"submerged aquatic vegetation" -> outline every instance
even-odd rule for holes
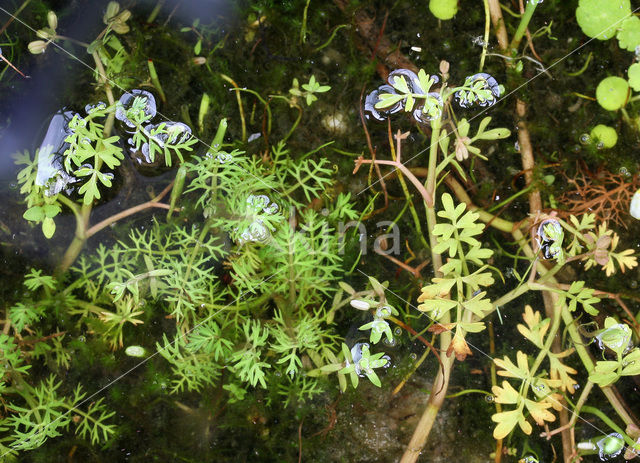
[[[141,79],[159,91],[161,78],[166,87],[166,61],[154,56],[159,72],[134,79],[131,33],[153,34],[156,24],[144,26],[112,2],[104,15],[105,31],[85,47],[96,60],[96,92],[86,109],[58,113],[62,136],[53,149],[18,155],[20,188],[26,199],[24,218],[61,240],[64,213],[74,214],[76,237],[55,274],[34,268],[24,278],[25,295],[9,303],[4,346],[16,360],[5,373],[2,397],[8,408],[3,437],[15,450],[35,448],[77,424],[81,438],[114,446],[122,427],[119,407],[162,407],[184,411],[196,422],[193,402],[201,403],[207,445],[232,426],[235,434],[248,424],[263,446],[298,447],[298,458],[316,455],[312,440],[348,419],[335,402],[328,406],[327,428],[316,431],[317,420],[302,403],[319,403],[337,385],[347,393],[342,403],[369,394],[385,399],[397,364],[414,363],[397,392],[430,352],[438,361],[425,412],[402,460],[417,460],[451,383],[459,387],[461,370],[494,400],[481,401],[474,419],[493,418],[497,462],[507,454],[523,462],[543,461],[546,445],[532,440],[536,425],[546,426],[549,437],[580,424],[600,386],[618,416],[603,421],[591,451],[609,430],[619,433],[601,445],[605,456],[633,450],[634,434],[615,423],[631,421],[624,404],[610,391],[637,373],[636,324],[620,293],[609,293],[603,277],[633,270],[638,265],[631,245],[611,227],[625,224],[626,207],[638,179],[622,176],[600,182],[586,171],[582,181],[548,142],[532,149],[530,141],[544,131],[528,133],[526,108],[537,96],[524,94],[511,115],[510,100],[496,106],[508,89],[516,92],[523,78],[549,58],[532,47],[551,36],[551,26],[526,34],[538,1],[524,5],[511,42],[498,38],[505,74],[491,61],[483,71],[490,27],[486,22],[482,61],[478,70],[463,56],[454,56],[445,38],[430,49],[451,55],[438,69],[423,55],[426,71],[401,65],[365,98],[364,109],[371,121],[386,122],[361,137],[349,129],[346,145],[333,144],[335,160],[329,161],[321,130],[302,130],[306,122],[325,121],[337,82],[329,64],[302,65],[274,46],[272,23],[283,21],[261,2],[241,24],[249,24],[246,37],[212,33],[212,26],[189,20],[194,43],[182,46],[186,61],[199,63],[180,84],[198,92],[191,103],[155,101],[153,88],[138,86]],[[98,403],[68,388],[56,378],[81,376],[89,367],[78,366],[77,352],[98,350],[108,348],[96,369],[104,377],[133,365],[146,373],[124,376],[143,392],[129,395],[108,383],[112,395]],[[337,32],[349,26],[341,23],[324,37],[314,36],[314,5],[307,2],[300,30],[293,35],[303,61],[324,49],[341,66]],[[134,177],[151,173],[163,192],[140,204],[102,213],[96,207],[109,204],[132,166]],[[375,255],[344,253],[345,237],[367,241],[358,219],[384,214],[386,234],[398,225],[407,236],[376,239]],[[226,42],[246,43],[251,62],[269,61],[262,71],[240,78],[223,56]],[[568,187],[579,183],[580,198],[560,186],[537,196],[550,163],[566,170]],[[592,362],[577,321],[598,315],[604,324],[592,335],[602,349]],[[570,117],[579,133],[594,127],[592,138],[604,143],[612,135],[579,109]],[[347,158],[356,159],[356,172],[370,166],[366,194],[354,195],[364,183],[341,174]],[[45,40],[31,47],[49,54],[55,43],[65,43],[51,14]],[[279,429],[264,413],[262,405],[290,407],[276,419],[288,424]],[[106,241],[81,253],[87,239],[117,223]],[[428,348],[420,360],[411,362],[405,337]],[[617,38],[627,49],[634,40],[633,23]],[[557,107],[537,108],[560,126]],[[414,394],[407,414],[419,413],[423,402]],[[487,362],[475,352],[498,341]],[[476,8],[458,21],[472,24],[483,10]],[[373,47],[388,50],[383,26]],[[135,213],[163,208],[163,212],[134,221]],[[50,406],[51,424],[33,414]],[[619,312],[600,302],[606,296],[621,304]],[[636,107],[626,93],[620,115]],[[448,2],[443,16],[456,14],[457,2]],[[355,111],[333,109],[349,123]],[[620,130],[618,143],[607,154],[626,144],[625,132]],[[166,119],[160,112],[180,114],[182,122]],[[563,421],[562,406],[573,412],[571,422]],[[354,222],[358,231],[345,233],[344,222]],[[563,447],[565,460],[581,447]],[[514,310],[523,312],[521,324],[512,323]],[[498,381],[480,368],[497,368]],[[528,47],[520,55],[519,44],[529,34]],[[360,88],[364,65],[354,75]],[[523,167],[515,167],[516,152],[523,157]],[[45,176],[45,156],[54,174]],[[517,125],[518,144],[509,137]],[[200,144],[194,134],[214,141]],[[240,415],[241,427],[228,416]],[[449,25],[438,23],[445,37]],[[439,342],[432,347],[425,332]],[[340,100],[352,101],[346,89]],[[432,10],[446,2],[429,2]],[[388,155],[381,140],[390,140]]]
[[[294,156],[283,140],[269,146],[263,157],[250,155],[225,142],[227,119],[222,119],[211,145],[203,153],[188,125],[162,117],[151,91],[126,87],[126,80],[116,80],[117,57],[106,52],[112,32],[127,34],[129,14],[112,1],[104,18],[107,29],[86,48],[97,59],[96,80],[109,102],[88,103],[83,114],[62,111],[50,124],[57,138],[45,144],[32,156],[26,151],[15,158],[22,169],[17,176],[28,207],[23,218],[41,225],[46,238],[55,235],[55,218],[68,208],[77,220],[75,237],[53,277],[34,269],[25,279],[30,301],[17,302],[8,310],[13,337],[5,334],[6,352],[15,352],[16,363],[5,373],[3,399],[10,401],[12,395],[26,401],[30,409],[11,401],[12,413],[4,417],[6,432],[3,436],[11,453],[38,447],[70,426],[70,413],[81,416],[74,421],[79,436],[98,443],[107,441],[115,434],[114,414],[102,399],[89,405],[80,385],[70,398],[56,395],[61,383],[52,376],[40,386],[27,387],[29,365],[21,357],[56,359],[61,366],[70,368],[72,350],[65,332],[85,332],[114,350],[122,349],[148,322],[166,317],[174,324],[149,342],[127,346],[126,356],[162,359],[171,374],[170,393],[222,391],[225,403],[242,400],[249,390],[266,389],[270,402],[280,396],[286,405],[304,401],[324,390],[324,381],[306,373],[335,360],[341,344],[332,324],[338,306],[329,305],[329,297],[337,291],[341,272],[343,237],[337,231],[338,225],[358,218],[349,195],[335,190],[335,168],[324,156]],[[146,167],[154,165],[167,170],[177,164],[176,180],[148,202],[119,212],[91,227],[92,211],[132,161]],[[152,207],[168,209],[167,220],[154,220],[152,228],[131,230],[128,237],[89,253],[80,253],[87,238],[125,217]],[[294,132],[302,115],[301,99],[309,106],[331,88],[312,77],[300,87],[296,78],[286,100],[301,113],[284,140]],[[14,342],[58,318],[64,317],[65,330],[21,346]],[[363,348],[357,364],[374,383],[377,378],[372,370],[387,362]],[[53,25],[47,32],[49,41],[60,40]],[[170,205],[158,202],[171,190]]]

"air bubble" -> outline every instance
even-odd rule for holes
[[[135,89],[128,92],[124,93],[118,101],[115,114],[115,118],[121,121],[130,128],[136,128],[135,124],[127,117],[127,110],[131,108],[136,97],[139,97],[145,99],[145,104],[144,111],[145,117],[148,120],[156,116],[156,104],[155,99],[151,93],[144,90]]]
[[[396,339],[392,337],[391,339],[385,336],[383,340],[383,344],[388,347],[392,348],[396,346],[397,344],[397,343]]]
[[[610,433],[605,437],[597,442],[596,445],[598,449],[598,454],[601,460],[602,461],[606,461],[611,458],[615,457],[621,453],[624,447],[624,441],[621,434],[617,433]]]

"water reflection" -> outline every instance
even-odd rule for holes
[[[63,191],[70,193],[71,189],[66,187],[77,180],[75,177],[67,173],[63,166],[62,157],[64,152],[69,148],[69,144],[65,141],[66,137],[72,134],[69,123],[77,113],[62,109],[55,113],[50,122],[45,136],[40,146],[38,153],[37,176],[35,181],[36,185],[43,186],[47,186],[46,195],[52,196]]]

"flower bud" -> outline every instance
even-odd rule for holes
[[[28,46],[30,53],[35,54],[39,54],[44,53],[47,47],[48,43],[42,40],[37,40],[29,43]]]
[[[119,3],[115,1],[111,1],[108,5],[105,13],[103,17],[103,21],[106,25],[115,15],[117,15],[120,9],[120,7]]]
[[[39,38],[46,40],[50,40],[54,38],[55,37],[55,33],[52,29],[44,28],[46,29],[41,29],[37,31],[36,32],[36,36]]]
[[[365,311],[370,309],[371,307],[369,303],[365,301],[355,299],[350,301],[350,305],[354,308]]]
[[[50,28],[55,31],[57,27],[58,23],[57,16],[54,11],[49,11],[47,14],[47,21]]]
[[[128,25],[126,23],[122,22],[113,22],[111,26],[112,30],[118,34],[126,34],[130,29]]]

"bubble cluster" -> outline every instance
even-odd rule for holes
[[[455,93],[455,97],[459,105],[464,108],[477,104],[483,107],[492,106],[502,94],[502,90],[496,79],[486,73],[478,73],[466,78],[463,88]]]
[[[104,102],[100,101],[94,105],[90,104],[86,105],[84,109],[85,109],[86,114],[88,115],[92,113],[97,110],[102,110],[106,109],[106,105]]]
[[[380,101],[380,94],[396,94],[395,89],[389,85],[384,84],[366,96],[364,107],[365,115],[368,119],[371,117],[378,121],[384,121],[391,115],[402,111],[403,105],[401,101],[400,101],[389,107],[382,110],[375,107]]]
[[[624,448],[624,440],[621,434],[613,432],[609,434],[597,442],[596,445],[598,449],[598,454],[601,460],[605,461],[617,456],[621,453]]]
[[[422,75],[424,84],[416,73],[408,69],[396,69],[388,75],[388,83],[371,92],[365,99],[364,109],[366,117],[381,121],[386,120],[390,115],[398,113],[404,109],[411,110],[414,118],[419,122],[426,123],[442,115],[443,102],[438,92],[429,92],[432,85],[439,82],[439,78],[435,75]],[[411,98],[412,104],[407,103]]]
[[[562,250],[561,247],[564,233],[562,227],[558,221],[554,219],[548,219],[540,223],[537,232],[537,238],[542,254],[545,259],[550,259],[558,257]]]
[[[137,109],[135,105],[136,97],[144,99],[144,107],[139,110],[144,111],[144,118],[147,120],[152,119],[157,113],[155,99],[151,93],[147,91],[139,89],[134,89],[123,94],[120,98],[116,106],[115,118],[118,120],[123,122],[128,128],[135,128],[136,124],[130,119],[135,116],[130,112]]]
[[[600,349],[608,348],[614,351],[622,351],[627,349],[631,340],[631,330],[628,325],[620,323],[608,327],[595,337]]]
[[[263,242],[267,240],[269,236],[269,231],[259,214],[275,215],[279,210],[279,206],[266,195],[249,195],[246,200],[249,217],[256,216],[246,229],[241,233],[238,241],[240,245],[247,242]]]
[[[178,144],[186,142],[191,136],[192,132],[190,127],[183,123],[170,121],[165,123],[155,124],[150,124],[144,127],[145,132],[153,142],[161,148],[164,148],[166,144]],[[148,141],[141,145],[140,151],[143,157],[136,157],[136,161],[140,164],[151,164],[156,160],[151,158],[150,151],[150,145]],[[153,134],[161,129],[161,133]]]

